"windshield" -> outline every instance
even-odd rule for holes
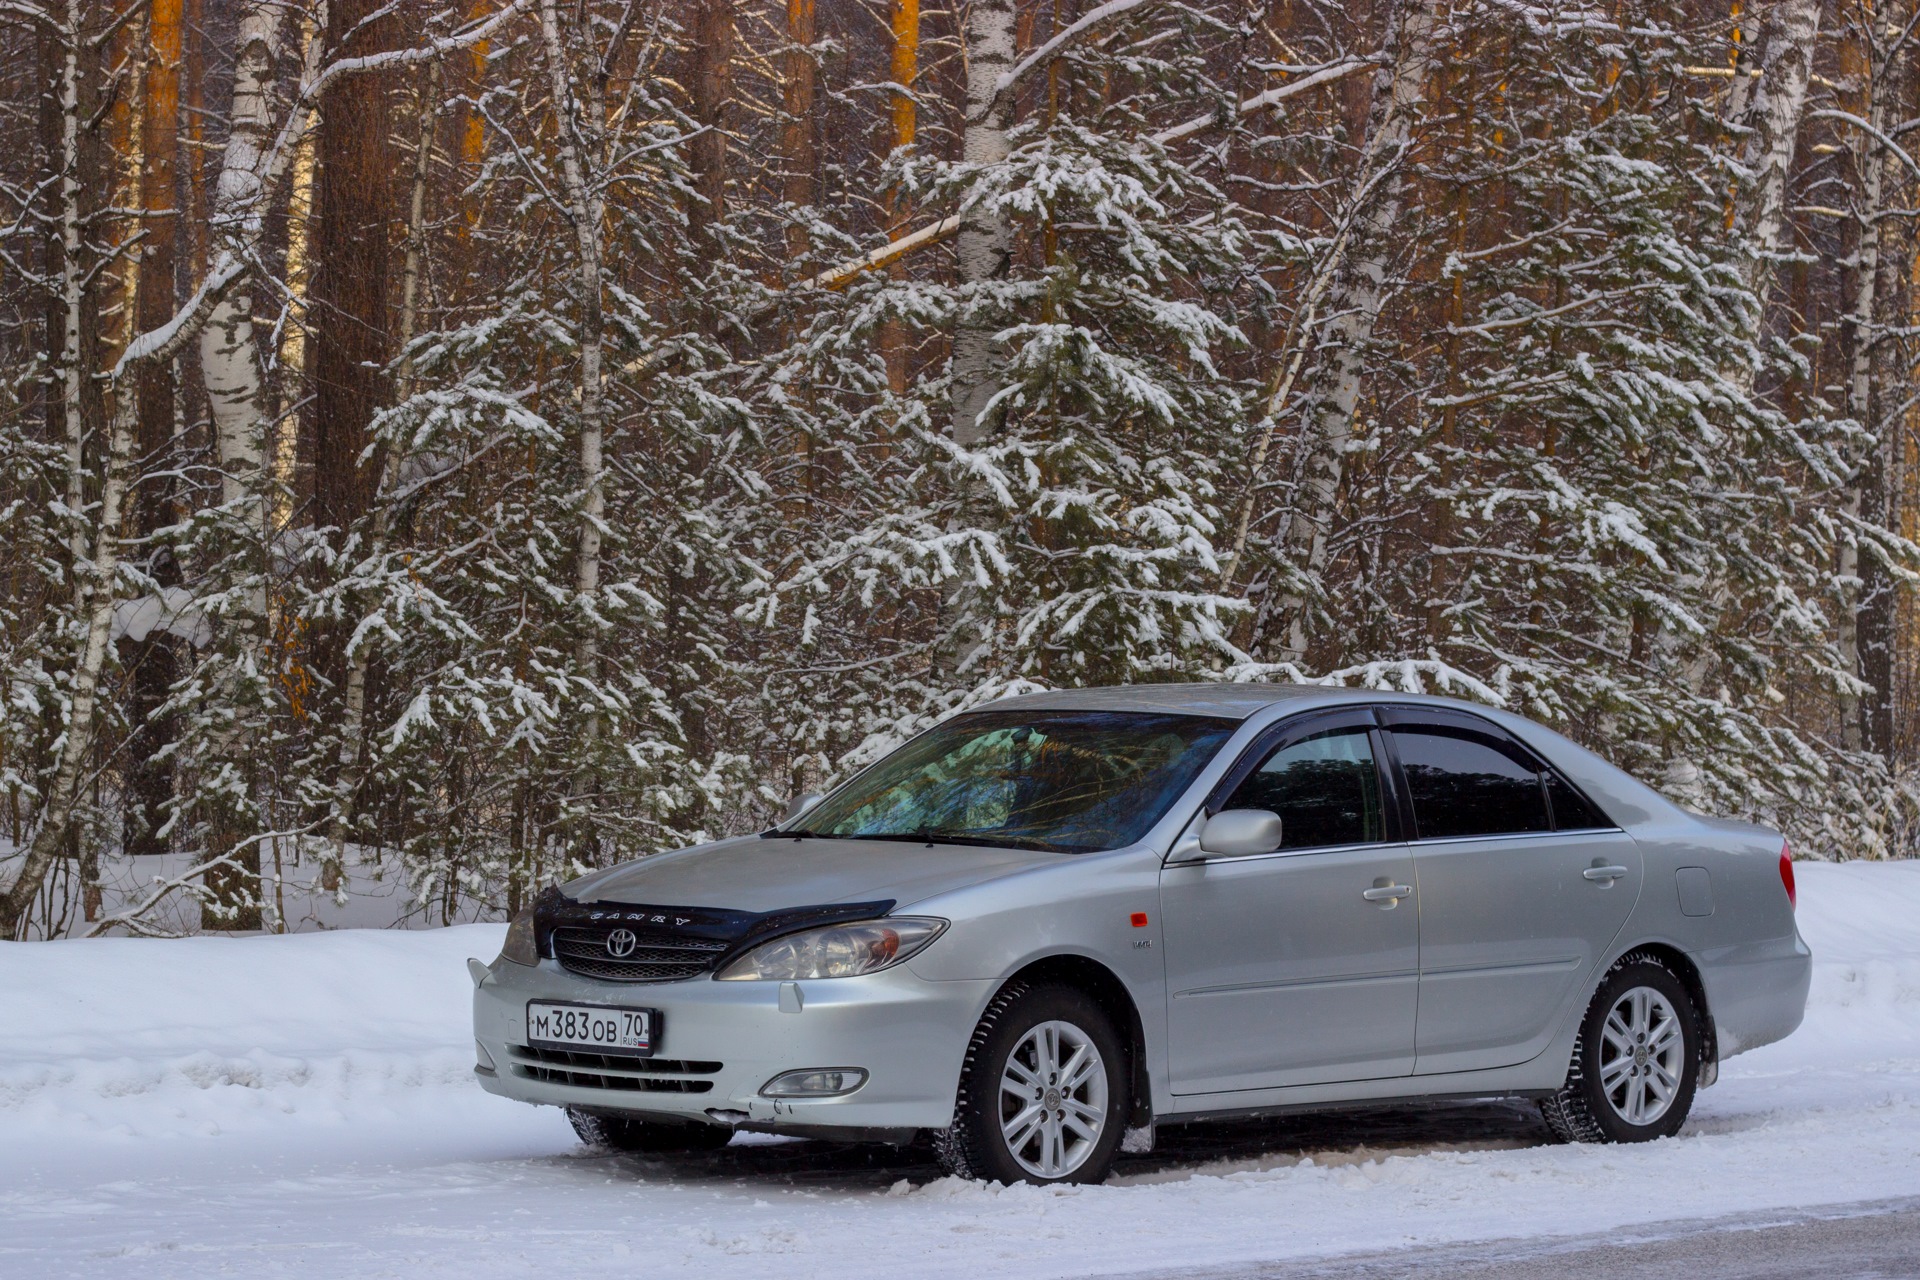
[[[1119,848],[1137,841],[1154,825],[1238,726],[1232,720],[1156,713],[1047,711],[983,711],[957,717],[923,734],[861,774],[780,832],[861,839],[901,839],[1080,852]]]

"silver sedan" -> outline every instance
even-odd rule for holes
[[[1777,832],[1688,813],[1571,741],[1518,716],[1440,698],[1290,686],[1170,685],[1031,694],[947,719],[765,833],[649,857],[551,889],[512,923],[500,958],[472,968],[478,1079],[489,1092],[566,1108],[584,1139],[622,1149],[664,1151],[722,1144],[738,1130],[902,1143],[928,1132],[950,1173],[1013,1183],[1102,1179],[1120,1150],[1150,1147],[1156,1125],[1426,1097],[1532,1097],[1562,1140],[1631,1142],[1673,1135],[1726,1057],[1789,1035],[1803,1018],[1811,957],[1794,924],[1792,862]]]

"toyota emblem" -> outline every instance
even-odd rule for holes
[[[609,956],[615,959],[624,959],[633,953],[637,944],[637,936],[631,929],[619,928],[612,931],[606,939],[605,948]]]

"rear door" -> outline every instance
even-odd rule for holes
[[[1208,812],[1231,808],[1267,809],[1282,818],[1284,843],[1278,853],[1169,864],[1162,872],[1161,911],[1169,986],[1169,1061],[1174,1092],[1192,1094],[1408,1075],[1413,1065],[1419,925],[1411,856],[1398,828],[1399,807],[1382,764],[1382,741],[1369,712],[1349,711],[1288,724],[1252,749],[1209,801]]]
[[[1420,969],[1415,1073],[1426,1074],[1494,1068],[1526,1062],[1543,1051],[1569,1006],[1584,996],[1596,965],[1623,924],[1639,893],[1643,865],[1637,845],[1545,761],[1489,721],[1463,713],[1383,709],[1415,836],[1412,848],[1421,909]]]

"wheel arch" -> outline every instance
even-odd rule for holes
[[[1670,943],[1658,941],[1647,941],[1627,947],[1600,976],[1594,985],[1595,993],[1611,973],[1623,965],[1642,959],[1651,960],[1672,972],[1685,988],[1695,1007],[1701,1040],[1701,1061],[1703,1065],[1718,1063],[1717,1034],[1702,975],[1696,963],[1685,951]]]
[[[1069,986],[1088,995],[1111,1017],[1124,1038],[1127,1054],[1131,1101],[1128,1123],[1130,1128],[1144,1127],[1152,1121],[1151,1084],[1147,1068],[1144,1025],[1130,988],[1111,968],[1093,957],[1068,952],[1035,959],[1008,976],[994,994],[1015,982]]]

